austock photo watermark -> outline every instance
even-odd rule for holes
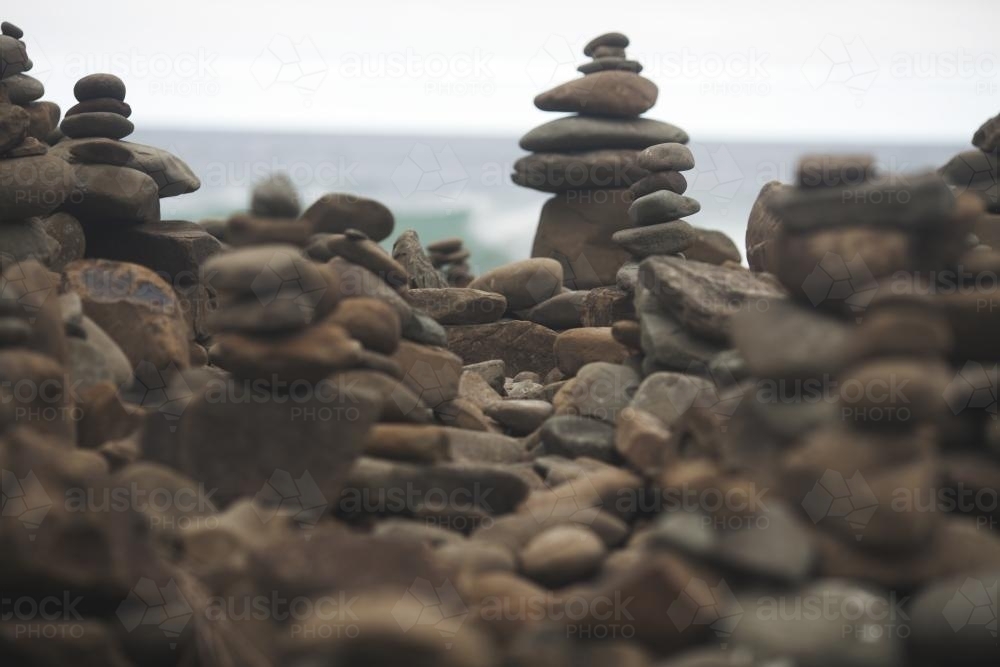
[[[947,51],[897,51],[876,57],[863,38],[858,35],[841,35],[827,34],[802,63],[803,76],[814,90],[840,88],[855,97],[855,104],[859,107],[863,106],[865,96],[880,78],[922,84],[930,80],[954,81],[976,95],[995,95],[1000,89],[1000,56],[991,51],[980,51],[964,48]]]
[[[802,507],[815,525],[828,520],[847,522],[858,542],[865,538],[866,530],[878,512],[883,515],[944,514],[959,514],[971,517],[977,529],[993,531],[996,527],[996,517],[1000,515],[1000,498],[996,489],[973,487],[960,483],[949,486],[899,486],[877,496],[860,470],[849,473],[827,469],[802,499]]]
[[[63,62],[63,74],[73,81],[96,72],[112,73],[129,82],[129,86],[144,83],[150,95],[166,97],[212,97],[218,95],[222,88],[223,77],[217,67],[221,55],[217,52],[203,48],[179,52],[152,52],[134,47],[127,51],[71,52]]]

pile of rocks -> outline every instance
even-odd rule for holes
[[[805,511],[818,576],[863,580],[880,599],[914,597],[904,608],[907,633],[868,642],[872,664],[887,664],[893,655],[906,654],[908,664],[936,664],[958,649],[977,665],[996,649],[994,639],[972,631],[957,610],[966,593],[990,590],[996,577],[1000,546],[994,532],[996,508],[973,498],[1000,481],[993,426],[986,403],[975,397],[995,366],[996,352],[982,343],[996,325],[990,313],[998,295],[994,272],[1000,267],[992,250],[971,247],[970,231],[983,212],[982,198],[959,187],[954,194],[937,174],[881,174],[870,157],[814,155],[799,162],[796,187],[766,185],[751,220],[756,248],[767,248],[759,257],[794,298],[761,312],[742,312],[735,319],[732,338],[744,373],[741,404],[730,422],[732,465],[749,468],[788,503]]]
[[[995,594],[1000,567],[996,504],[983,499],[1000,485],[995,392],[998,287],[981,279],[1000,270],[998,254],[969,238],[984,209],[980,195],[953,191],[935,174],[883,175],[867,156],[806,156],[793,186],[767,187],[752,220],[755,267],[763,257],[774,275],[739,267],[726,241],[688,231],[679,172],[694,161],[677,142],[629,149],[646,175],[633,185],[635,229],[664,228],[651,238],[624,244],[632,259],[606,284],[570,291],[559,260],[539,256],[468,277],[460,242],[449,239],[424,248],[412,229],[397,235],[391,254],[378,244],[392,233],[393,214],[377,202],[334,192],[301,212],[292,187],[278,177],[256,187],[248,219],[263,223],[227,248],[201,229],[161,221],[115,226],[118,245],[95,243],[97,219],[87,219],[87,244],[122,256],[82,259],[61,267],[24,256],[0,265],[0,450],[4,503],[0,518],[0,585],[14,612],[0,617],[0,653],[14,664],[246,666],[415,663],[456,667],[571,665],[939,665],[961,654],[963,666],[995,663]],[[585,73],[636,73],[619,34],[590,45]],[[131,145],[106,136],[60,140],[109,156]],[[106,96],[70,118],[122,107],[121,89],[104,78]],[[3,165],[47,158],[75,179],[82,161],[1,153]],[[4,208],[0,230],[58,210]],[[0,127],[12,127],[11,146],[25,142],[19,114],[0,106]],[[0,180],[0,202],[15,202],[21,183]]]
[[[183,161],[164,150],[122,140],[134,131],[134,125],[129,119],[132,109],[125,101],[126,88],[120,78],[111,74],[93,74],[80,79],[73,89],[78,103],[67,111],[60,128],[65,137],[53,149],[53,153],[72,164],[81,184],[80,194],[64,208],[77,218],[90,235],[108,237],[122,226],[155,224],[160,221],[159,199],[195,192],[200,186],[200,181]]]
[[[465,287],[474,279],[468,261],[471,252],[464,248],[464,242],[461,238],[452,237],[433,242],[427,246],[429,257],[434,267],[443,272],[449,285],[456,287]]]
[[[533,153],[515,162],[513,179],[518,185],[556,194],[544,205],[531,256],[553,258],[562,263],[566,287],[579,290],[614,284],[614,275],[628,255],[610,242],[613,234],[629,225],[628,209],[631,199],[627,188],[650,173],[638,163],[639,151],[650,146],[667,142],[687,143],[689,137],[683,130],[667,123],[640,117],[656,103],[658,86],[638,74],[639,64],[624,58],[629,38],[619,33],[609,33],[593,39],[583,51],[595,61],[580,68],[584,76],[537,95],[534,105],[541,110],[574,113],[534,128],[520,139],[520,147]]]

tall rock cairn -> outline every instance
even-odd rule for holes
[[[593,59],[577,68],[585,75],[536,96],[534,105],[541,110],[574,113],[534,128],[521,138],[520,147],[533,153],[515,162],[513,181],[519,185],[555,194],[543,207],[531,255],[556,259],[563,265],[565,286],[579,291],[614,284],[617,271],[630,255],[611,241],[614,233],[630,226],[628,211],[632,198],[627,188],[650,173],[639,164],[639,154],[644,148],[663,143],[687,143],[688,135],[679,128],[664,122],[640,117],[656,103],[658,90],[655,84],[639,75],[642,65],[625,57],[629,39],[621,33],[605,33],[587,44],[583,53]]]

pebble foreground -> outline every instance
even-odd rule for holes
[[[659,92],[626,55],[627,37],[609,32],[586,45],[582,77],[537,95],[538,109],[569,114],[526,133],[513,181],[554,195],[542,209],[532,257],[476,276],[461,238],[443,238],[425,247],[412,230],[396,236],[389,208],[354,194],[330,193],[304,209],[290,180],[278,173],[254,188],[249,211],[220,222],[161,221],[159,199],[196,191],[200,181],[178,156],[125,140],[133,130],[124,82],[109,74],[86,75],[64,117],[34,78],[19,27],[3,22],[0,44],[0,462],[4,500],[0,520],[0,657],[5,665],[195,666],[448,665],[459,667],[584,665],[618,667],[997,665],[1000,461],[996,363],[1000,356],[1000,192],[1000,115],[975,131],[973,146],[932,174],[886,174],[866,155],[804,155],[794,185],[768,183],[753,208],[745,235],[749,270],[729,237],[686,222],[701,206],[684,194],[694,161],[684,130],[646,117]]]

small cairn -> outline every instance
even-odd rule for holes
[[[515,162],[512,179],[516,184],[556,195],[543,206],[531,256],[553,258],[563,265],[565,285],[570,289],[583,290],[614,284],[618,269],[628,258],[628,254],[611,241],[612,235],[629,226],[628,208],[632,198],[627,188],[650,173],[637,162],[640,150],[666,142],[686,143],[689,135],[671,124],[642,117],[655,103],[659,92],[655,84],[637,73],[642,67],[624,56],[629,39],[620,33],[605,33],[585,45],[584,54],[594,59],[580,68],[584,76],[537,95],[534,106],[544,111],[573,113],[531,130],[520,139],[520,147],[533,153]]]
[[[449,285],[456,287],[466,287],[474,279],[468,261],[470,254],[469,250],[465,248],[462,239],[454,237],[441,240],[428,244],[427,249],[431,261],[434,267],[443,272]]]

